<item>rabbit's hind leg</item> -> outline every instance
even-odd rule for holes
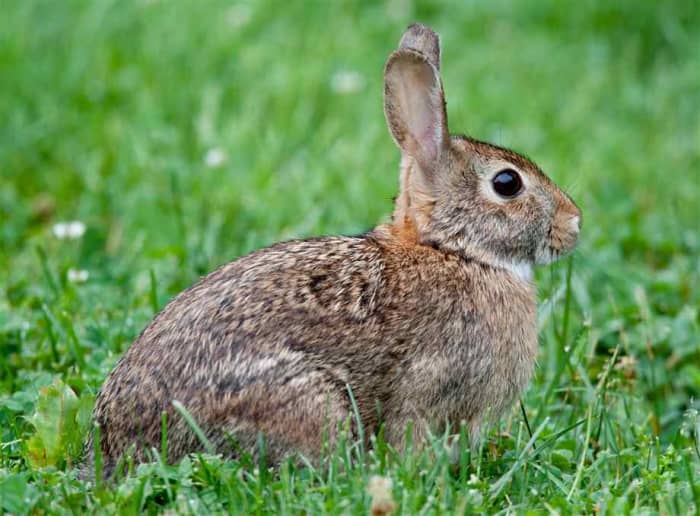
[[[331,381],[323,374],[315,371],[296,377],[281,385],[256,384],[250,386],[230,400],[227,409],[228,413],[218,438],[217,448],[223,452],[226,445],[234,456],[237,450],[243,450],[259,458],[260,449],[264,450],[266,462],[271,465],[277,464],[288,456],[299,453],[314,462],[321,458],[324,446],[333,446],[343,425],[347,423],[352,412],[348,395],[337,383]]]

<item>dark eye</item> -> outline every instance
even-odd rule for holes
[[[501,196],[507,198],[511,198],[517,195],[522,189],[522,181],[518,173],[511,169],[504,169],[495,176],[492,181],[494,190]]]

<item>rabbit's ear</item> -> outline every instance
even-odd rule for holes
[[[412,25],[402,38],[399,49],[389,56],[385,69],[384,108],[388,125],[394,139],[403,152],[415,159],[422,170],[429,175],[435,170],[440,156],[448,141],[449,135],[447,125],[444,97],[438,69],[440,56],[439,41],[436,34],[423,26]]]

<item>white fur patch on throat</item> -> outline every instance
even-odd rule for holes
[[[528,282],[532,281],[533,276],[533,272],[532,265],[526,262],[514,262],[502,261],[497,264],[498,266],[507,270],[520,279]]]
[[[462,247],[464,256],[471,257],[481,262],[494,268],[505,270],[517,279],[530,283],[533,279],[533,263],[529,261],[509,260],[481,250],[471,248],[468,244],[462,244]]]

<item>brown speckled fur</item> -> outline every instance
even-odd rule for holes
[[[172,300],[139,336],[104,383],[93,414],[101,429],[101,447],[108,475],[124,452],[132,448],[138,461],[146,458],[142,450],[159,446],[161,413],[169,413],[169,460],[174,461],[202,446],[172,405],[174,399],[185,406],[221,453],[235,455],[231,441],[254,453],[259,432],[265,436],[268,459],[273,463],[296,451],[318,460],[325,435],[332,442],[340,425],[347,422],[353,412],[348,385],[356,399],[365,434],[372,434],[383,421],[386,440],[400,449],[409,420],[414,423],[414,440],[420,444],[428,433],[465,420],[474,440],[486,415],[502,413],[527,385],[534,366],[537,346],[535,288],[528,276],[517,272],[537,262],[547,262],[574,248],[578,234],[579,210],[533,163],[518,154],[462,136],[448,136],[439,70],[439,39],[428,27],[412,25],[390,58],[385,71],[385,105],[388,124],[402,151],[401,188],[392,222],[378,227],[362,237],[330,237],[280,243],[224,265]],[[503,201],[488,193],[492,169],[506,163],[527,179],[522,195]]]

